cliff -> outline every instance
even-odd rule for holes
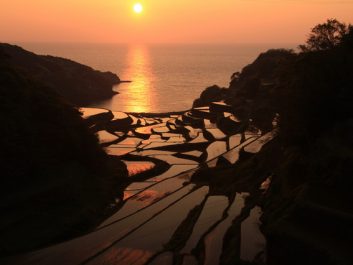
[[[112,86],[120,82],[119,77],[110,72],[100,72],[89,67],[70,60],[58,57],[39,55],[33,53],[25,50],[20,47],[4,43],[0,43],[0,58],[12,67],[24,72],[27,76],[44,84],[52,88],[71,103],[77,105],[81,105],[109,98],[113,96],[116,92],[112,92]]]

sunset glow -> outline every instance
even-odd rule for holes
[[[133,7],[134,12],[140,14],[138,13],[142,13],[143,9],[143,7],[141,3],[136,3]]]
[[[0,42],[75,42],[126,43],[289,43],[301,43],[306,39],[308,30],[317,23],[332,17],[347,23],[352,22],[353,1],[342,1],[332,0],[322,1],[314,0],[284,1],[258,0],[247,1],[241,0],[221,0],[217,1],[187,0],[170,1],[160,0],[146,1],[148,0],[128,1],[108,0],[104,1],[96,0],[85,1],[81,0],[72,1],[66,0],[40,0],[32,1],[16,0],[10,1],[0,0],[1,7],[0,12]]]

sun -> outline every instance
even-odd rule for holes
[[[137,3],[135,4],[134,4],[133,8],[134,12],[139,14],[140,13],[143,11],[143,7],[141,3]]]

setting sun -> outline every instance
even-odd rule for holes
[[[143,11],[143,7],[141,3],[137,3],[135,4],[134,4],[133,8],[134,12],[139,14],[140,13]]]

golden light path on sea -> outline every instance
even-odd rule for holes
[[[123,100],[128,112],[148,112],[155,108],[155,100],[153,94],[152,82],[155,78],[150,64],[150,59],[147,47],[141,46],[131,46],[128,50],[126,58],[128,67],[126,69],[121,75],[124,78],[132,81],[131,83],[123,84],[123,89],[118,86],[116,90],[121,91],[121,94],[116,96],[112,100],[116,99]]]

